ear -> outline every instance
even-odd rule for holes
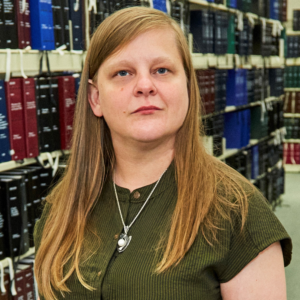
[[[102,117],[103,115],[100,103],[99,95],[99,91],[97,87],[91,79],[89,79],[88,82],[88,99],[92,110],[96,117]]]

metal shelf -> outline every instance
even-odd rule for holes
[[[205,119],[223,114],[235,111],[247,109],[252,107],[261,105],[263,103],[260,101],[256,101],[258,102],[254,102],[247,104],[239,106],[226,106],[224,110],[219,111],[205,115],[202,116],[202,119]],[[282,96],[278,97],[273,97],[273,96],[265,99],[264,101],[268,103],[271,102],[280,101],[284,100]]]
[[[300,57],[296,58],[287,58],[286,61],[286,66],[300,66]]]
[[[283,142],[286,143],[296,143],[294,144],[300,143],[300,139],[284,139]]]
[[[0,49],[0,73],[6,73],[7,66],[8,52],[9,50],[11,57],[10,70],[13,76],[22,76],[21,70],[22,68],[27,76],[34,76],[39,74],[39,66],[41,54],[38,50],[30,50],[28,51],[22,50],[22,57],[20,53],[20,50],[16,49]],[[80,72],[82,69],[82,64],[86,56],[86,52],[64,51],[65,52],[53,51],[49,51],[49,56],[50,70],[58,72],[61,71],[71,71]],[[47,70],[45,59],[44,58],[43,71]]]
[[[32,164],[37,163],[37,160],[34,158],[30,158],[20,161],[10,161],[2,163],[0,163],[0,172],[10,170],[15,168],[24,166]],[[63,156],[64,154],[68,154],[71,152],[68,150],[58,150],[60,151],[55,151],[50,153],[53,158],[57,156]],[[48,155],[45,153],[41,153],[39,156],[40,160],[43,161],[48,160]]]
[[[30,251],[28,251],[24,254],[18,257],[15,257],[15,262],[29,256],[33,254],[35,254],[35,247],[33,247],[28,250]],[[0,261],[1,265],[2,263],[3,268],[5,268],[9,266],[9,259],[11,258],[6,258]]]
[[[286,172],[293,173],[300,173],[300,165],[285,164],[284,167]]]
[[[284,117],[287,118],[300,118],[300,113],[284,113]]]
[[[300,92],[300,87],[296,88],[284,88],[284,91],[287,92]]]
[[[261,68],[265,66],[267,68],[284,68],[284,58],[278,56],[264,57],[257,55],[253,55],[245,57],[246,56],[240,56],[235,54],[231,54],[219,55],[211,54],[191,53],[192,57],[193,65],[195,69],[207,69],[211,67],[221,69],[233,69],[235,66],[240,68],[249,69],[256,67],[257,68]],[[190,37],[191,41],[190,42],[190,49],[192,44],[192,37]]]

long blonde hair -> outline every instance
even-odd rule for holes
[[[134,7],[118,11],[107,18],[97,29],[93,35],[84,66],[79,90],[76,108],[71,153],[67,168],[62,178],[46,199],[52,205],[43,231],[41,244],[36,256],[35,265],[35,273],[40,293],[47,299],[56,299],[54,289],[63,292],[69,292],[66,281],[75,271],[80,283],[87,288],[92,289],[84,280],[79,270],[79,265],[84,237],[89,215],[101,193],[104,182],[114,165],[114,153],[109,129],[103,118],[99,118],[94,115],[88,101],[88,79],[96,80],[98,68],[108,57],[145,31],[158,28],[172,29],[175,33],[177,46],[181,56],[187,79],[189,96],[189,107],[185,120],[176,137],[174,159],[178,192],[177,204],[173,213],[170,229],[165,238],[165,245],[163,258],[157,265],[156,273],[161,273],[178,264],[192,245],[198,233],[202,233],[210,245],[217,240],[218,225],[217,221],[221,217],[229,220],[233,211],[238,212],[243,227],[247,213],[247,195],[241,184],[246,181],[242,176],[207,153],[201,141],[204,135],[201,114],[200,96],[190,53],[184,34],[176,22],[162,12],[150,8]],[[71,260],[71,267],[64,275],[63,268]]]

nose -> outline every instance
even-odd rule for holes
[[[136,97],[145,96],[143,97],[153,96],[157,94],[157,89],[155,85],[154,80],[149,73],[144,73],[146,74],[139,74],[137,75],[136,84],[134,88],[134,94]]]

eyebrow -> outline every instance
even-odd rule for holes
[[[162,63],[169,63],[173,64],[173,62],[169,57],[165,56],[158,56],[160,57],[156,57],[151,60],[151,63],[155,64]],[[112,63],[107,66],[109,69],[112,68],[117,67],[121,65],[127,65],[133,63],[131,60],[128,60],[124,59],[117,62],[113,63]]]

